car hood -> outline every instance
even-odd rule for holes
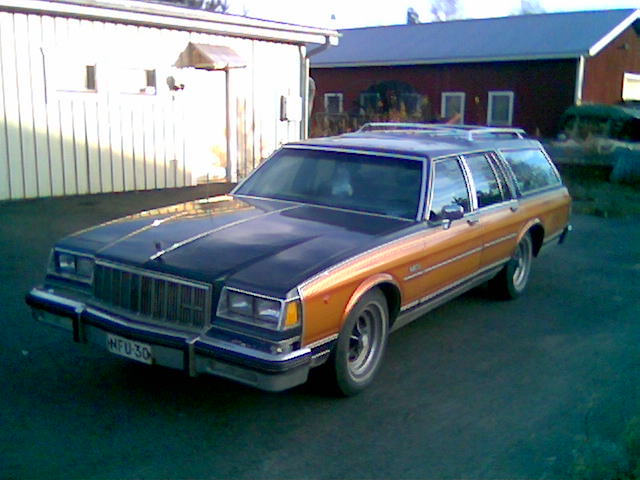
[[[221,281],[236,287],[280,297],[311,276],[351,256],[389,240],[416,223],[404,220],[330,208],[281,201],[222,196],[167,207],[130,216],[79,232],[63,240],[59,246],[93,254],[98,258],[213,283]]]

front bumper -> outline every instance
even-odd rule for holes
[[[306,382],[312,362],[312,351],[307,347],[285,354],[270,354],[225,341],[208,337],[198,333],[190,333],[135,322],[87,304],[81,299],[72,298],[53,289],[36,287],[26,295],[26,302],[32,309],[35,318],[40,321],[72,332],[75,342],[96,344],[106,349],[109,334],[113,334],[135,342],[143,342],[153,347],[153,364],[182,370],[190,376],[206,373],[227,378],[268,391],[282,391]]]

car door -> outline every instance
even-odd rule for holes
[[[513,194],[499,165],[491,153],[480,153],[464,156],[463,161],[470,175],[470,183],[474,193],[472,199],[477,209],[477,219],[482,231],[482,249],[479,266],[481,270],[488,270],[499,265],[510,257],[515,249],[521,218],[516,214],[518,206]]]
[[[482,244],[481,231],[473,210],[466,173],[458,157],[451,157],[433,161],[430,173],[430,179],[428,192],[426,221],[430,224],[424,234],[424,249],[420,263],[409,266],[410,273],[406,280],[410,282],[418,282],[419,288],[423,295],[419,302],[426,301],[448,291],[452,287],[460,284],[474,275],[478,268]],[[462,219],[450,221],[442,217],[443,207],[452,205],[460,205],[465,213]]]

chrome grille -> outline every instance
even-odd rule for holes
[[[97,300],[106,305],[142,316],[149,320],[162,324],[191,329],[202,329],[210,313],[210,305],[211,291],[210,286],[172,277],[168,277],[142,270],[132,269],[101,263],[96,263],[94,273],[94,295]]]

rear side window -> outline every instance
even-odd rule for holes
[[[478,208],[489,206],[503,201],[503,192],[493,169],[489,162],[488,158],[482,153],[477,155],[469,155],[465,156],[465,160],[473,178],[476,191],[476,195]]]
[[[526,149],[528,150],[511,151],[501,152],[514,174],[517,186],[521,193],[524,194],[537,190],[556,185],[561,183],[554,167],[541,150],[535,149]]]

